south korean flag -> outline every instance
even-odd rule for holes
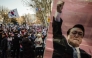
[[[11,18],[18,18],[19,16],[18,11],[17,13],[17,9],[14,9],[8,12],[8,17]]]

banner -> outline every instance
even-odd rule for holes
[[[84,6],[84,2],[78,0],[76,0],[76,2],[73,0],[63,0],[64,2],[64,3],[61,7],[60,4],[57,3],[62,0],[54,0],[53,5],[52,14],[51,12],[52,16],[51,14],[52,20],[51,18],[52,22],[50,24],[47,36],[45,49],[44,56],[43,58],[76,58],[74,57],[79,58],[92,58],[92,39],[91,41],[92,35],[92,29],[91,31],[92,25],[91,26],[92,22],[91,24],[92,21],[92,7],[91,9],[92,2],[85,2],[86,3]],[[56,12],[60,12],[61,14],[60,19],[59,17],[57,18],[56,18],[58,14],[60,15],[59,13]],[[77,34],[80,33],[82,34]],[[71,1],[73,2],[70,2]],[[59,7],[61,8],[58,8]],[[61,21],[58,21],[59,20]]]

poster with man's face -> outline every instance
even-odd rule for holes
[[[92,23],[92,9],[91,5],[92,7],[92,2],[87,0],[88,1],[84,0],[75,0],[77,1],[73,0],[54,0],[53,3],[53,5],[51,15],[51,20],[49,28],[47,37],[45,50],[44,54],[44,58],[72,58],[76,57],[78,58],[82,58],[86,57],[87,58],[91,58],[92,56],[92,41],[91,43],[92,39],[91,41],[92,32],[91,27],[92,29],[91,21]],[[61,2],[63,1],[64,3],[63,8],[61,8],[61,13],[57,12],[57,5]],[[84,27],[85,31],[82,29],[78,27],[79,28],[71,28],[75,25],[77,24],[81,24]],[[77,52],[76,51],[77,55],[76,53],[77,56],[73,55],[75,54],[75,50],[74,52],[73,47],[76,48]],[[67,36],[67,32],[70,28],[69,34]],[[61,26],[61,31],[60,28],[60,24]],[[60,18],[61,20],[61,21],[59,20]],[[76,45],[73,44],[75,43]],[[59,13],[59,17],[58,15]]]

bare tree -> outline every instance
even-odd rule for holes
[[[25,3],[24,4],[36,9],[36,15],[39,19],[40,17],[40,19],[43,23],[44,25],[44,22],[46,26],[47,24],[47,19],[51,12],[51,6],[52,0],[28,0],[30,1],[26,0],[27,1],[23,0],[21,1]]]
[[[8,15],[9,9],[7,7],[1,6],[0,7],[0,15],[3,20],[3,23],[7,23],[9,20],[7,19],[9,19]]]

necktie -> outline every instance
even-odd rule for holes
[[[77,53],[77,51],[74,47],[73,49],[73,58],[78,58]]]

